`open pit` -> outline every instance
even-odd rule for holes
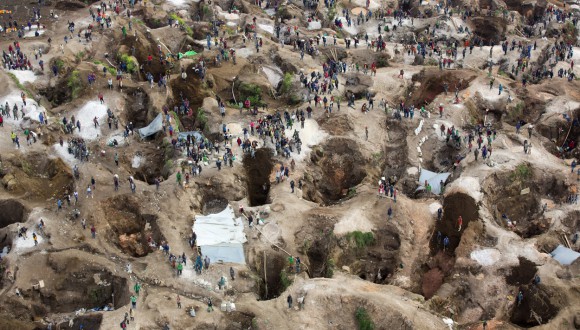
[[[7,199],[5,200],[0,200],[0,210],[3,210],[0,214],[0,229],[4,228],[12,224],[17,223],[21,223],[26,222],[30,210],[19,201],[15,199]]]
[[[444,87],[444,83],[447,83],[448,87],[448,94],[452,97],[456,86],[460,92],[470,86],[469,83],[475,79],[476,75],[471,72],[466,70],[444,71],[436,69],[423,69],[418,73],[413,75],[412,81],[416,83],[420,83],[419,87],[413,89],[405,103],[419,108],[424,105],[428,105],[439,95],[445,92]]]
[[[437,221],[430,241],[431,257],[423,267],[423,274],[421,290],[426,299],[430,299],[444,282],[444,278],[449,275],[455,263],[455,257],[454,253],[461,241],[462,235],[468,227],[470,222],[479,220],[479,209],[474,199],[468,195],[463,193],[454,193],[445,197],[443,203],[443,216],[441,221]],[[460,231],[456,222],[460,215],[464,221]],[[445,250],[443,246],[443,238],[449,237],[449,245]]]
[[[507,222],[501,216],[505,214],[512,222],[514,231],[522,237],[527,238],[539,235],[549,230],[550,220],[543,216],[542,211],[541,199],[546,198],[558,203],[563,202],[568,195],[568,187],[563,176],[535,170],[530,164],[522,163],[516,167],[515,171],[493,173],[486,181],[483,186],[489,204],[494,212],[494,216],[497,222],[504,227],[508,226]]]
[[[359,150],[357,143],[353,140],[342,138],[332,138],[322,145],[313,149],[310,155],[310,159],[312,163],[308,171],[305,175],[305,183],[303,191],[303,195],[305,199],[322,204],[331,204],[349,196],[349,190],[354,188],[363,181],[366,175],[361,160],[362,156]]]
[[[270,203],[269,198],[269,192],[271,187],[270,176],[272,173],[274,165],[272,158],[272,150],[267,148],[261,148],[256,150],[254,159],[250,154],[246,153],[243,158],[243,164],[246,174],[246,181],[248,198],[250,206],[258,206]]]
[[[102,203],[103,208],[107,210],[105,215],[113,233],[112,242],[125,253],[133,257],[143,257],[156,250],[155,245],[159,245],[164,239],[157,222],[157,215],[149,214],[144,214],[138,200],[133,195],[121,195],[110,198]]]
[[[562,295],[555,290],[543,285],[523,285],[518,289],[522,291],[524,299],[520,305],[514,304],[509,321],[518,326],[525,328],[529,328],[548,323],[553,318],[559,313],[560,307],[564,303]]]
[[[72,193],[73,189],[74,181],[71,169],[59,158],[48,158],[45,154],[31,153],[27,154],[3,159],[4,173],[2,180],[4,187],[13,194],[22,196],[26,199],[44,201],[50,198],[61,198],[66,193]]]

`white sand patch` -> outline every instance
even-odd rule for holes
[[[135,155],[132,160],[132,164],[131,162],[133,168],[138,168],[144,163],[145,159],[144,157],[137,155]]]
[[[347,21],[345,17],[339,17],[339,18],[343,24],[343,30],[352,35],[356,35],[358,32],[358,28],[353,24],[349,27],[347,23]],[[357,19],[351,19],[351,23],[355,23],[353,22]],[[354,47],[354,40],[352,44]]]
[[[408,169],[407,167],[406,173],[409,175],[417,175],[419,173],[419,169],[416,167],[409,167]]]
[[[18,237],[13,243],[13,249],[17,251],[20,250],[31,248],[35,246],[34,241],[32,237],[33,232],[29,231],[27,233],[27,238],[22,237]],[[37,240],[39,245],[40,244],[42,243],[43,239],[40,235],[37,235]]]
[[[73,156],[75,155],[70,154],[68,151],[68,142],[65,141],[61,147],[59,142],[53,145],[53,148],[55,152],[56,156],[57,156],[72,167],[75,165],[80,163],[80,161]]]
[[[340,235],[355,231],[367,232],[371,232],[374,228],[373,224],[368,220],[364,213],[364,211],[359,208],[353,208],[350,212],[346,213],[339,221],[339,222],[335,224],[334,231],[335,234]]]
[[[3,258],[8,254],[9,250],[9,246],[4,246],[0,252],[0,258]]]
[[[271,8],[264,10],[267,15],[270,16],[275,16],[276,12],[275,9]]]
[[[35,37],[36,35],[36,31],[38,31],[40,37],[41,36],[45,33],[45,30],[41,29],[39,30],[34,30],[28,31],[24,34],[24,38]]]
[[[320,21],[316,21],[312,20],[314,21],[309,22],[308,26],[308,30],[318,30],[322,28],[321,22]]]
[[[298,161],[302,160],[311,152],[311,147],[317,145],[326,139],[326,137],[329,135],[321,129],[315,120],[311,119],[306,119],[304,129],[300,129],[300,122],[298,121],[294,124],[293,129],[287,129],[285,132],[286,136],[292,138],[295,130],[299,131],[299,136],[302,142],[301,154],[298,154],[295,152],[291,153],[292,158]]]
[[[240,17],[239,14],[223,12],[219,14],[224,17],[227,20],[231,21],[235,20],[239,20]]]
[[[483,196],[478,178],[474,177],[461,177],[456,180],[452,182],[450,186],[446,190],[446,196],[454,192],[460,192],[465,193],[472,197],[477,202],[481,201]]]
[[[75,116],[77,120],[79,120],[81,124],[81,131],[75,130],[75,135],[79,136],[87,140],[94,140],[101,136],[100,124],[102,124],[103,120],[107,115],[107,105],[102,104],[98,101],[90,101],[83,106],[77,113]],[[99,122],[99,126],[95,127],[92,120],[96,117]]]
[[[182,7],[186,5],[188,1],[186,0],[168,0],[168,3],[174,6],[178,7]]]
[[[20,93],[16,92],[0,98],[1,105],[5,105],[7,101],[10,108],[10,118],[4,117],[4,122],[8,124],[19,124],[22,120],[22,113],[21,109],[24,106],[24,118],[29,119],[36,122],[39,122],[39,117],[40,113],[47,111],[44,107],[40,106],[33,100],[29,98],[26,99],[26,107],[23,103]],[[14,119],[12,110],[15,103],[18,107],[18,115],[19,119],[17,120]]]
[[[251,48],[247,47],[245,48],[241,48],[237,50],[236,51],[236,55],[242,58],[246,58],[253,54],[253,52]]]
[[[431,214],[436,214],[438,209],[442,207],[442,205],[440,203],[436,202],[429,204],[429,210]]]
[[[280,69],[276,67],[264,66],[262,70],[268,79],[273,88],[276,88],[282,79],[283,78],[283,74],[281,70]]]
[[[14,75],[18,80],[21,83],[33,82],[37,80],[38,77],[35,75],[33,71],[29,70],[9,70],[8,72]]]
[[[473,261],[474,260],[483,266],[490,266],[496,263],[501,257],[501,252],[496,249],[481,249],[483,250],[478,250],[471,252],[470,257]]]
[[[227,22],[226,25],[230,27],[234,27],[237,26],[237,22],[229,21],[231,22]]]
[[[264,31],[265,31],[271,34],[274,34],[274,27],[273,25],[265,24],[258,23],[257,26]]]

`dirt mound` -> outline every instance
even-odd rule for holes
[[[23,194],[25,199],[38,200],[44,201],[51,198],[60,198],[66,193],[72,193],[74,181],[71,170],[60,158],[53,159],[47,158],[45,154],[35,153],[28,153],[8,158],[3,164],[4,168],[2,180],[2,183],[7,190],[14,194]]]
[[[420,86],[414,89],[406,101],[407,104],[419,107],[429,104],[440,94],[444,93],[444,83],[447,83],[448,87],[448,92],[451,96],[454,92],[456,86],[461,91],[468,87],[470,82],[475,79],[476,75],[469,71],[465,70],[456,70],[452,71],[435,69],[425,69],[414,75],[413,74],[412,81],[416,83],[419,82]]]
[[[80,1],[70,0],[66,0],[64,1],[57,1],[55,7],[53,8],[60,10],[65,10],[69,11],[79,9],[85,8],[87,4]]]
[[[349,132],[353,132],[353,126],[351,122],[346,114],[340,114],[340,113],[329,117],[322,116],[317,119],[318,123],[322,129],[332,135],[344,135]]]
[[[366,173],[361,161],[363,157],[359,150],[359,146],[355,141],[344,138],[332,138],[322,145],[314,148],[310,156],[310,159],[312,163],[305,175],[305,183],[303,191],[305,199],[315,202],[325,204],[329,204],[337,201],[345,197],[349,194],[349,190],[362,182],[366,175]]]
[[[123,252],[135,257],[142,257],[155,250],[155,246],[165,239],[162,234],[157,223],[157,216],[155,215],[142,213],[140,203],[137,198],[132,195],[121,195],[110,198],[102,203],[105,213],[107,221],[114,234],[112,240]]]
[[[549,174],[542,171],[536,171],[528,164],[524,163],[517,166],[514,171],[494,173],[485,181],[484,190],[488,197],[488,202],[494,210],[496,219],[503,227],[508,225],[502,217],[503,213],[512,221],[514,231],[523,237],[527,238],[541,234],[549,228],[549,220],[541,215],[541,198],[553,199],[556,203],[563,202],[568,194],[568,189],[563,176]],[[529,193],[525,192],[529,188]]]
[[[472,30],[474,34],[482,38],[485,45],[489,45],[493,41],[497,46],[499,42],[505,40],[505,34],[507,30],[507,20],[500,17],[490,16],[471,17],[471,21],[473,26]]]
[[[257,206],[269,203],[270,178],[274,165],[272,158],[272,150],[267,148],[261,148],[256,150],[254,159],[249,153],[244,154],[243,163],[246,174],[246,181],[248,194],[248,198],[250,206]]]
[[[0,200],[0,210],[3,210],[0,214],[0,229],[8,226],[14,223],[22,222],[26,222],[29,212],[28,208],[19,201],[14,199]]]
[[[534,277],[537,271],[537,267],[534,263],[527,259],[519,256],[519,265],[511,268],[509,275],[505,277],[507,283],[511,285],[526,285],[530,283]]]
[[[510,319],[511,322],[521,327],[528,328],[547,323],[558,314],[563,301],[562,302],[562,297],[555,292],[551,292],[550,288],[540,285],[525,285],[519,288],[523,294],[523,300],[520,305],[514,304],[513,310]]]

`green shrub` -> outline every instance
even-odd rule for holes
[[[204,129],[205,130],[207,123],[207,116],[203,108],[201,108],[201,107],[197,109],[196,116],[196,121],[203,132]]]
[[[293,73],[285,73],[283,78],[282,83],[281,90],[280,88],[281,93],[287,93],[290,89],[292,86]]]
[[[357,321],[358,329],[361,330],[372,330],[376,327],[375,326],[367,311],[363,307],[359,307],[356,311],[355,316]]]
[[[328,259],[326,263],[326,267],[324,275],[325,278],[332,278],[334,274],[335,264],[335,263],[333,259]]]
[[[347,234],[347,239],[352,242],[354,242],[357,248],[362,248],[373,245],[375,244],[375,240],[374,236],[372,232],[366,232],[364,233],[360,231],[355,231]]]
[[[134,58],[134,57],[131,56],[127,54],[121,54],[120,59],[121,62],[125,63],[127,67],[127,71],[130,73],[132,73],[136,72],[137,64]]]
[[[107,67],[107,69],[110,74],[115,76],[117,73],[117,69],[113,67]]]
[[[522,181],[526,180],[530,178],[532,173],[530,166],[526,163],[522,163],[522,164],[517,165],[514,171],[511,175],[512,182],[513,181]]]
[[[260,86],[254,84],[242,83],[241,84],[239,88],[239,91],[241,95],[241,101],[246,101],[244,100],[249,99],[252,105],[262,106],[264,104],[261,97],[262,91]]]
[[[82,89],[82,83],[80,75],[80,72],[77,70],[73,70],[70,74],[67,80],[67,86],[71,91],[71,95],[72,99],[78,98]]]
[[[288,277],[288,275],[285,270],[282,270],[280,273],[280,280],[281,290],[284,291],[292,284],[292,280]]]

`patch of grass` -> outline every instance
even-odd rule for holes
[[[375,244],[375,240],[374,236],[372,232],[367,232],[355,231],[347,234],[347,239],[355,244],[357,248],[364,248],[368,246],[371,246]]]
[[[193,32],[190,26],[188,26],[182,18],[175,13],[171,13],[169,16],[172,20],[177,21],[179,24],[180,25],[184,27],[186,32],[189,36],[193,36]]]
[[[196,114],[196,121],[199,125],[202,131],[203,131],[206,129],[207,123],[207,116],[204,109],[200,107],[200,108],[197,109]]]
[[[72,71],[67,79],[67,86],[71,91],[71,97],[74,99],[79,97],[82,89],[82,83],[80,75],[80,72],[77,70],[73,70],[75,71]]]
[[[33,94],[23,85],[22,84],[14,74],[10,72],[6,72],[6,73],[13,81],[16,84],[17,88],[21,90],[26,93],[29,98],[33,98]]]
[[[144,25],[145,23],[140,19],[134,19],[133,21],[138,24],[140,25]]]
[[[63,70],[64,65],[64,61],[62,59],[58,58],[54,60],[56,61],[54,62],[56,66],[59,70],[59,72],[62,68]]]
[[[127,71],[130,73],[134,73],[137,67],[137,63],[135,61],[133,57],[127,54],[121,54],[120,57],[120,61],[126,64],[127,67]]]
[[[512,181],[524,181],[530,178],[532,174],[532,171],[528,163],[523,163],[518,165],[517,165],[515,169],[512,173],[510,177],[511,177]]]
[[[242,102],[248,99],[250,100],[252,106],[256,105],[261,106],[263,105],[262,96],[262,90],[260,86],[253,84],[241,83],[238,89],[241,95],[240,101]]]
[[[355,313],[355,317],[357,321],[357,325],[359,330],[374,330],[375,328],[374,322],[373,322],[365,308],[361,307],[358,307]]]
[[[92,62],[96,65],[100,65],[104,63],[98,60],[96,60]]]
[[[285,73],[282,81],[281,90],[280,90],[283,94],[288,92],[292,86],[292,81],[293,75],[294,74],[286,72],[288,73]]]
[[[107,70],[111,75],[116,76],[117,72],[117,69],[113,67],[109,67],[111,66],[107,67]]]
[[[213,12],[211,8],[207,5],[203,5],[202,10],[203,16],[204,18],[208,18],[212,16]]]
[[[76,62],[79,63],[82,61],[85,55],[85,52],[83,51],[81,51],[75,54],[75,56]]]
[[[515,124],[516,121],[523,116],[524,102],[519,102],[511,109],[507,111],[507,113],[506,118],[508,122],[512,122]]]
[[[285,270],[282,270],[280,273],[280,284],[282,288],[282,291],[284,291],[292,284],[292,280],[288,277],[288,275]]]
[[[334,274],[334,270],[336,265],[333,259],[328,259],[326,263],[326,267],[324,275],[325,278],[332,278]]]

